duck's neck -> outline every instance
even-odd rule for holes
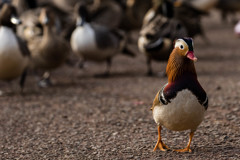
[[[186,57],[184,57],[174,52],[170,55],[168,62],[166,71],[168,78],[168,82],[174,82],[181,78],[184,75],[191,75],[197,78],[196,70],[195,69],[194,62]]]

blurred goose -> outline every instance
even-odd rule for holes
[[[27,10],[36,8],[37,6],[37,0],[12,0],[11,2],[13,6],[17,9],[18,14],[20,15]]]
[[[207,12],[211,9],[216,6],[219,0],[176,0],[175,4],[180,5],[183,3],[186,3],[196,9],[203,12]]]
[[[38,19],[38,17],[40,13],[40,8],[36,8],[36,9],[27,10],[21,14],[20,19],[23,19],[22,24],[17,27],[17,32],[19,36],[27,42],[32,41],[34,38],[42,36],[43,32],[43,28]]]
[[[52,29],[69,41],[71,33],[72,32],[75,26],[74,20],[72,17],[71,12],[66,12],[57,6],[53,2],[52,0],[50,1],[46,1],[40,0],[42,1],[37,1],[35,0],[35,4],[34,1],[28,0],[14,0],[13,3],[15,2],[15,5],[19,5],[18,8],[21,9],[21,4],[25,4],[22,6],[29,6],[29,8],[22,11],[20,17],[23,20],[21,25],[18,26],[17,31],[20,37],[21,37],[27,41],[30,41],[36,37],[41,36],[42,36],[43,32],[43,28],[40,22],[39,21],[39,16],[42,8],[46,7],[47,6],[52,13],[53,11],[54,17],[54,25],[52,25]]]
[[[119,2],[112,0],[94,0],[92,5],[88,7],[89,9],[90,19],[96,23],[99,24],[106,26],[110,28],[114,28],[119,27],[120,24],[123,17],[123,9],[119,3]]]
[[[3,80],[9,81],[21,76],[20,82],[20,86],[22,90],[24,86],[24,85],[29,58],[30,53],[27,47],[19,37],[15,34],[13,30],[14,26],[22,22],[16,17],[17,15],[16,9],[11,5],[6,3],[5,3],[0,6],[2,6],[0,10],[0,79]]]
[[[108,76],[110,71],[111,61],[112,57],[116,55],[118,53],[122,51],[123,52],[132,54],[133,53],[127,51],[126,46],[126,41],[124,33],[121,32],[116,30],[110,29],[108,27],[96,24],[90,23],[89,22],[88,12],[84,3],[78,3],[75,8],[75,12],[77,15],[77,26],[75,30],[73,32],[71,38],[71,45],[73,52],[82,57],[83,60],[89,60],[97,62],[107,61],[107,69],[105,73],[102,75],[107,76]]]
[[[72,12],[75,5],[79,0],[51,0],[51,2],[59,8],[66,12],[70,12],[68,13]]]
[[[156,16],[160,14],[168,18],[173,18],[174,14],[174,6],[172,1],[170,0],[152,0],[153,4],[152,3],[152,8],[150,8],[144,16],[143,21],[143,26],[144,26],[154,19]]]
[[[238,0],[218,0],[218,2],[216,6],[216,8],[220,9],[221,11],[222,20],[226,20],[227,16],[227,14],[231,13],[234,14],[240,10],[240,1]],[[232,19],[232,21],[235,23],[236,20],[234,16]]]
[[[39,20],[39,21],[43,27],[43,36],[35,39],[29,42],[28,44],[31,51],[32,56],[31,63],[31,67],[34,69],[39,69],[45,71],[50,71],[62,65],[65,61],[70,52],[70,47],[68,43],[60,36],[54,32],[55,31],[51,28],[54,26],[54,14],[46,7],[47,8],[42,8],[40,13]],[[48,76],[43,78],[45,79],[39,83],[41,87],[44,87],[50,84],[49,81],[49,74],[47,74]]]
[[[148,23],[144,25],[140,32],[140,35],[138,41],[138,47],[140,51],[146,55],[147,61],[148,70],[147,74],[150,76],[153,75],[151,64],[152,60],[161,61],[167,61],[171,52],[172,48],[172,44],[175,39],[180,37],[187,36],[187,32],[185,28],[181,23],[181,22],[174,18],[170,19],[160,14],[159,14],[152,19]]]
[[[174,16],[177,19],[181,21],[186,28],[188,32],[188,36],[193,37],[197,35],[201,35],[205,40],[206,38],[203,29],[201,25],[201,17],[208,14],[204,9],[200,10],[197,8],[195,8],[195,5],[194,5],[188,1],[184,1],[181,3],[175,3]],[[179,5],[176,5],[177,4]]]
[[[143,20],[142,22],[144,16],[151,6],[152,3],[151,0],[125,0],[124,11],[124,13],[120,27],[126,31],[128,31],[136,29],[140,29],[142,25]]]

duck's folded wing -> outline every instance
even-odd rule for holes
[[[162,87],[162,88],[156,95],[154,99],[153,104],[151,108],[152,111],[153,109],[156,105],[167,105],[170,101],[165,98],[164,94],[164,90],[168,83],[166,84]]]
[[[146,50],[147,51],[155,51],[161,49],[163,46],[163,42],[164,44],[163,38],[160,37],[160,38],[155,41],[144,46],[144,47]]]

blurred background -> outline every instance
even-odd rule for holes
[[[240,62],[239,48],[240,25],[239,20],[240,0],[235,0],[1,0],[0,9],[0,108],[0,154],[3,159],[125,159],[154,159],[161,158],[178,159],[182,158],[189,159],[236,158],[240,158],[239,146],[240,126]],[[199,61],[195,64],[199,80],[208,94],[210,101],[208,112],[196,135],[193,144],[193,153],[184,155],[173,153],[152,153],[157,133],[156,125],[153,121],[150,107],[155,94],[167,81],[165,70],[168,58],[173,48],[174,41],[181,37],[193,37],[195,54]],[[180,133],[173,133],[163,129],[164,139],[171,146],[180,147],[186,143],[185,136]]]

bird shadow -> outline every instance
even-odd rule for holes
[[[146,76],[141,72],[129,72],[131,71],[121,72],[113,71],[108,74],[110,75],[104,76],[99,76],[97,75],[96,77],[96,74],[83,74],[77,77],[80,79],[105,79],[120,78],[126,78],[137,77]]]

